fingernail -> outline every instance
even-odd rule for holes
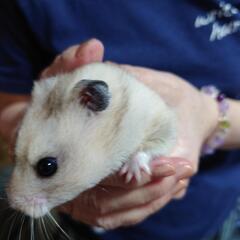
[[[83,48],[85,48],[89,43],[90,42],[94,39],[89,39],[91,40],[88,40],[84,42],[81,43],[78,48],[75,54],[76,57],[79,58],[77,57],[82,57],[82,52]]]
[[[160,166],[168,164],[170,165],[171,161],[168,159],[163,158],[159,158],[157,159],[156,159],[151,162],[151,166],[153,167]]]
[[[154,168],[153,167],[152,175],[155,177],[160,177],[173,175],[175,172],[175,168],[170,164],[166,164],[164,165],[158,166]]]
[[[178,168],[176,172],[177,172],[176,176],[178,180],[186,178],[191,176],[193,171],[193,170],[192,166],[188,165],[182,165],[182,166]]]
[[[93,39],[90,39],[80,44],[79,47],[76,52],[76,55],[74,55],[78,58],[83,56],[82,55],[83,48],[85,48],[91,43],[92,46],[94,46],[98,45],[100,50],[100,48],[104,48],[103,44],[102,43],[102,42],[95,38],[91,38]],[[93,42],[95,42],[95,45],[93,45]],[[97,47],[94,47],[94,51],[95,53],[95,48]]]
[[[82,57],[82,49],[86,46],[87,42],[85,42],[81,44],[78,48],[75,54],[76,59],[77,58]]]

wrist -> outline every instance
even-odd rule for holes
[[[214,100],[211,96],[204,94],[206,93],[201,92],[202,97],[204,106],[205,108],[206,124],[206,128],[203,140],[203,144],[207,142],[209,138],[213,135],[217,128],[218,124],[219,116],[218,105],[215,99]]]
[[[231,125],[231,127],[223,145],[222,144],[221,149],[240,149],[240,126],[239,122],[240,116],[240,102],[232,99],[228,99],[229,105],[230,105],[228,115],[229,121]]]
[[[215,150],[223,146],[229,134],[231,125],[229,119],[229,102],[230,101],[226,100],[225,95],[220,92],[215,86],[206,86],[201,89],[201,92],[208,96],[209,96],[213,99],[217,106],[215,109],[217,109],[218,114],[218,118],[216,122],[216,126],[214,131],[212,135],[208,138],[207,139],[203,146],[202,150],[203,154],[212,154],[216,151]],[[211,117],[211,111],[207,112]]]

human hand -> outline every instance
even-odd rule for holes
[[[192,175],[192,169],[189,165],[189,161],[176,158],[161,158],[152,162],[152,172],[151,176],[143,173],[140,182],[138,182],[134,179],[126,185],[124,176],[119,176],[119,174],[115,174],[102,181],[99,185],[82,193],[75,199],[59,207],[59,210],[71,215],[73,219],[95,226],[101,227],[105,229],[114,229],[118,227],[129,226],[134,225],[141,222],[151,215],[155,213],[165,206],[172,198],[182,192],[186,188],[188,183],[187,179]]]
[[[90,63],[96,62],[100,62],[103,60],[104,48],[103,44],[98,40],[96,39],[91,39],[81,44],[72,46],[68,48],[60,54],[56,56],[56,57],[50,66],[43,70],[40,75],[40,79],[42,79],[50,77],[60,73],[69,72],[83,65]]]
[[[188,182],[183,179],[190,177],[193,171],[188,161],[174,158],[170,159],[159,159],[153,162],[153,171],[151,177],[143,173],[142,181],[137,183],[134,179],[130,184],[125,184],[123,177],[116,174],[110,177],[94,188],[89,190],[82,194],[74,200],[60,207],[61,210],[71,214],[72,217],[88,224],[100,226],[106,228],[114,228],[127,225],[135,224],[143,220],[151,214],[157,211],[169,202],[172,197],[181,195],[185,189]],[[82,45],[74,46],[68,49],[58,56],[50,66],[42,72],[41,77],[44,78],[63,72],[67,72],[72,70],[77,67],[91,62],[102,61],[103,55],[103,46],[98,40],[91,40]]]
[[[216,102],[210,97],[202,93],[196,88],[181,78],[171,73],[153,70],[141,67],[136,67],[128,65],[118,65],[135,76],[140,81],[158,93],[171,108],[176,112],[178,124],[178,137],[176,146],[169,157],[177,157],[190,160],[195,174],[198,169],[198,164],[203,144],[211,136],[215,129],[218,121],[218,108]]]

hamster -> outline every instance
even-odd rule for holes
[[[126,181],[130,181],[134,177],[139,180],[141,176],[141,169],[150,174],[149,161],[156,156],[167,155],[175,145],[177,132],[175,115],[173,110],[165,104],[158,94],[151,90],[126,71],[112,64],[94,63],[79,68],[72,72],[55,76],[35,83],[32,93],[32,99],[19,129],[15,149],[15,166],[7,189],[10,206],[34,218],[42,217],[53,208],[74,198],[84,191],[98,184],[102,179],[115,172],[120,170],[122,174],[126,174]]]

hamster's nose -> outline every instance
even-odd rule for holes
[[[46,198],[38,196],[25,196],[22,198],[26,199],[24,200],[30,204],[33,204],[42,205],[46,204],[47,201]]]

